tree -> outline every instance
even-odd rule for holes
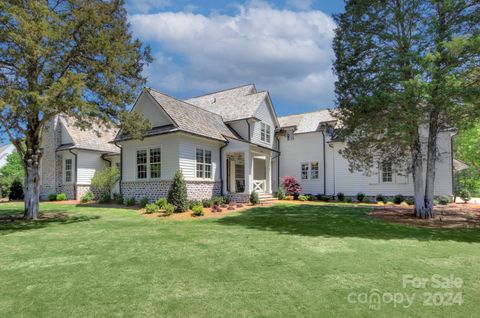
[[[25,173],[25,219],[36,218],[38,214],[40,182],[39,167],[42,155],[40,147],[44,125],[58,114],[65,114],[76,119],[76,124],[83,129],[91,129],[93,122],[106,129],[120,123],[125,131],[129,131],[136,137],[141,136],[143,131],[148,128],[149,123],[137,114],[126,112],[126,106],[133,102],[140,88],[146,81],[141,72],[151,60],[149,49],[133,38],[129,31],[123,1],[119,0],[107,1],[95,0],[23,1],[7,0],[0,3],[0,125],[16,148],[22,159]]]
[[[463,125],[472,121],[479,114],[478,99],[478,74],[473,66],[478,60],[478,17],[479,5],[473,1],[410,1],[406,0],[374,1],[346,1],[345,13],[335,16],[338,27],[335,32],[334,47],[336,58],[334,69],[338,78],[335,87],[338,107],[337,114],[341,126],[336,133],[346,141],[346,148],[342,153],[349,161],[351,170],[359,170],[369,174],[382,162],[391,162],[401,174],[411,172],[413,177],[416,215],[423,218],[434,217],[433,200],[435,173],[434,165],[438,158],[437,138],[439,133],[447,128]]]
[[[115,167],[107,167],[101,170],[96,171],[91,181],[91,187],[94,193],[98,194],[98,198],[106,198],[104,197],[111,198],[111,191],[116,183],[120,180],[120,173],[119,168]]]
[[[480,124],[478,123],[471,127],[461,130],[454,139],[454,147],[455,157],[469,165],[469,168],[462,171],[458,172],[455,179],[457,183],[456,186],[457,190],[467,190],[474,196],[480,196]]]
[[[169,203],[175,206],[175,212],[185,212],[188,208],[187,192],[186,183],[183,174],[181,170],[177,170],[174,177],[173,181],[169,190],[167,199]]]
[[[300,184],[298,182],[293,176],[286,176],[284,177],[283,177],[281,182],[282,186],[285,190],[286,194],[290,196],[294,196],[299,194],[301,190]]]
[[[19,156],[18,152],[14,151],[6,157],[6,163],[0,170],[0,188],[2,196],[4,197],[8,196],[13,180],[24,180],[24,171],[21,157]]]

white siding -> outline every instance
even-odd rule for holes
[[[182,135],[179,142],[179,158],[180,168],[184,175],[186,180],[208,180],[206,181],[216,180],[216,181],[220,180],[219,161],[219,149],[220,145],[218,142],[210,141],[206,139],[202,138],[198,138],[186,135]],[[196,149],[198,148],[212,151],[212,176],[215,179],[200,179],[196,178]]]
[[[255,116],[262,121],[251,123],[251,142],[267,147],[272,148],[275,135],[275,124],[273,116],[270,110],[266,100],[264,100],[258,109]],[[271,134],[270,141],[271,142],[267,143],[261,140],[261,122],[268,124],[271,128]]]
[[[90,185],[93,177],[96,171],[100,170],[108,166],[107,162],[101,158],[101,153],[97,152],[78,151],[77,158],[78,162],[77,167],[77,184],[82,185]]]
[[[248,140],[248,125],[245,119],[240,121],[236,121],[229,124],[231,128],[233,128],[243,139]]]
[[[280,178],[287,176],[294,176],[299,182],[302,189],[301,193],[319,194],[323,194],[323,154],[322,137],[321,133],[314,133],[296,134],[294,140],[287,141],[285,137],[280,137]],[[312,162],[319,162],[319,178],[315,179],[301,180],[301,163],[310,163]]]
[[[157,147],[161,147],[161,180],[171,180],[179,167],[178,153],[179,141],[179,134],[167,134],[169,135],[164,135],[149,137],[142,140],[131,140],[121,143],[123,151],[123,160],[122,165],[123,181],[137,181],[136,170],[136,150],[145,149]],[[143,181],[147,181],[150,179],[140,179]]]
[[[138,99],[133,111],[141,113],[144,118],[150,120],[152,127],[167,125],[172,123],[171,121],[165,113],[148,94],[144,92]]]
[[[73,140],[70,135],[62,123],[61,125],[61,144],[68,144],[73,143]]]

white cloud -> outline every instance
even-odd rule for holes
[[[255,4],[240,6],[237,14],[233,16],[214,14],[206,16],[189,12],[165,12],[154,14],[140,14],[129,16],[134,33],[143,40],[159,47],[162,51],[148,71],[150,85],[159,89],[165,89],[173,93],[198,92],[206,92],[246,83],[255,83],[259,89],[268,89],[275,100],[279,100],[306,105],[316,108],[320,106],[331,106],[333,98],[333,87],[334,77],[331,71],[333,56],[331,45],[335,25],[332,19],[321,11],[305,11],[297,12],[274,8],[264,3]]]

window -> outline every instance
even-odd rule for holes
[[[136,154],[137,172],[137,178],[140,179],[146,179],[147,177],[147,150],[138,150]]]
[[[261,141],[263,141],[269,143],[270,143],[271,139],[271,129],[270,125],[266,124],[262,122],[261,125]]]
[[[308,179],[309,169],[309,165],[308,163],[304,163],[302,164],[301,165],[301,179]]]
[[[319,177],[319,166],[318,162],[311,162],[311,179],[318,179]]]
[[[150,149],[150,178],[160,178],[161,176],[161,149],[159,148],[152,148],[154,149]]]
[[[72,182],[72,159],[66,159],[65,162],[65,182]]]
[[[390,162],[387,161],[382,163],[382,182],[387,183],[392,182],[393,180],[392,166],[391,162]]]
[[[196,177],[198,178],[202,178],[211,179],[212,177],[212,154],[210,150],[198,149],[196,149]]]

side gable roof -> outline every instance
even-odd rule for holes
[[[300,133],[313,132],[318,131],[320,123],[330,122],[334,122],[338,120],[332,115],[331,110],[327,109],[322,110],[306,113],[284,116],[278,118],[281,128],[291,127],[295,127],[296,129],[295,133]]]
[[[149,88],[146,90],[164,110],[172,120],[177,128],[181,131],[183,131],[197,135],[222,141],[226,141],[226,137],[238,139],[240,137],[232,131],[223,121],[222,116],[183,101],[181,101]]]
[[[263,101],[268,97],[268,93],[266,91],[258,92],[253,84],[250,84],[242,86],[196,97],[185,100],[185,102],[189,103],[214,113],[221,115],[224,121],[226,122],[255,117],[256,112]]]
[[[72,139],[73,140],[73,144],[60,145],[56,150],[62,150],[79,148],[81,149],[97,151],[108,153],[120,153],[120,149],[115,145],[110,143],[114,138],[118,131],[118,128],[107,129],[96,124],[95,123],[91,129],[82,130],[81,128],[74,126],[75,119],[65,116],[60,116],[59,118],[60,122],[64,127]]]

